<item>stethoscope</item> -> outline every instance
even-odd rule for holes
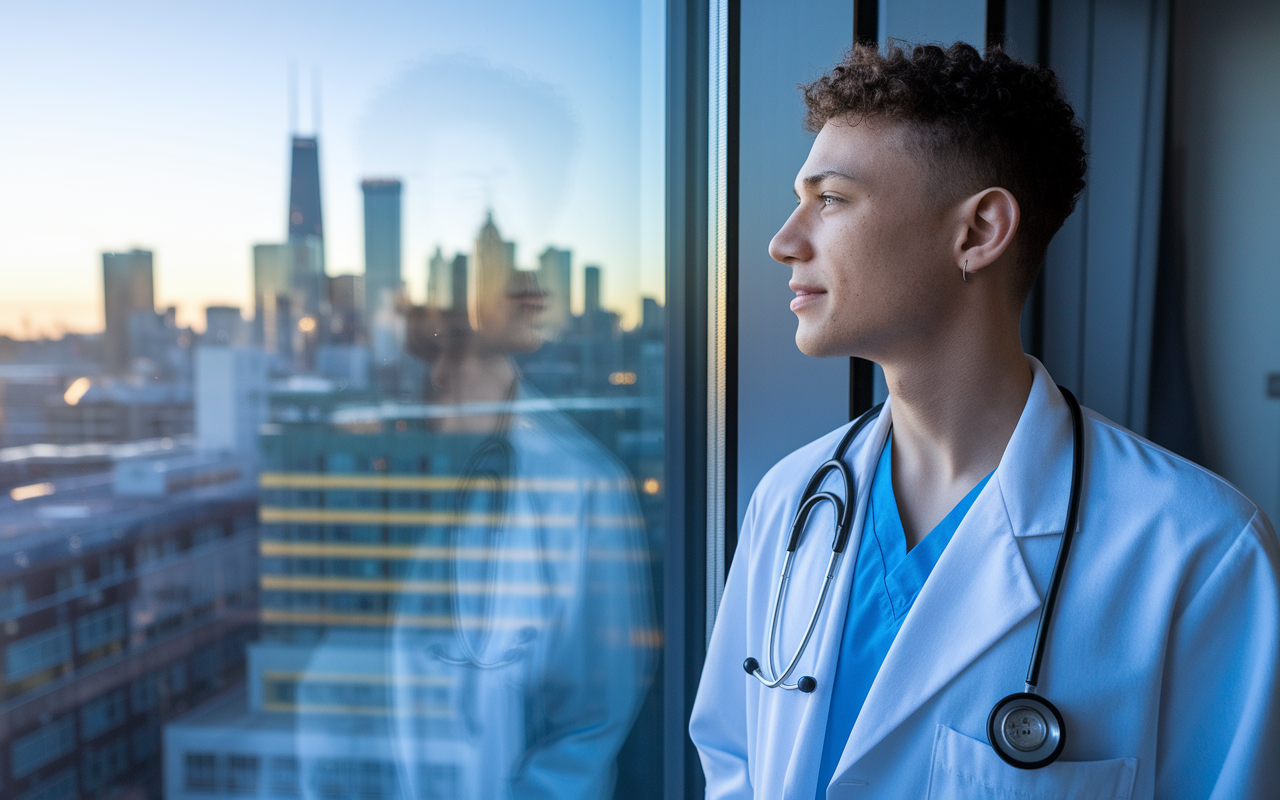
[[[480,616],[487,620],[492,616],[496,585],[498,535],[502,528],[507,502],[507,487],[503,485],[514,472],[515,452],[506,436],[500,433],[489,437],[472,453],[463,469],[454,503],[455,518],[462,519],[469,513],[468,498],[476,492],[477,484],[484,482],[491,484],[489,508],[485,509],[493,522],[486,526],[486,549],[490,552],[485,562],[486,570],[484,585],[490,589],[484,593],[485,606]],[[448,665],[483,670],[494,670],[509,666],[528,657],[537,632],[533,626],[524,626],[517,632],[513,646],[506,649],[496,660],[486,661],[480,657],[491,634],[482,628],[477,646],[467,634],[457,587],[459,583],[457,560],[459,525],[450,525],[446,537],[449,553],[445,561],[448,566],[447,580],[455,589],[452,605],[455,641],[461,657],[449,656],[442,645],[435,645],[427,651],[434,658]],[[539,545],[538,552],[545,587],[551,587],[550,567],[542,556],[544,548]],[[507,426],[505,416],[498,430],[503,431]]]
[[[853,474],[843,460],[847,449],[860,432],[882,410],[883,403],[863,414],[842,438],[832,458],[818,467],[806,486],[790,529],[785,558],[775,595],[766,644],[767,676],[756,658],[748,657],[743,664],[744,670],[768,688],[780,688],[812,693],[818,684],[813,676],[802,676],[793,684],[786,683],[807,648],[849,537],[854,508]],[[1011,694],[998,701],[989,714],[987,724],[988,739],[998,756],[1008,764],[1023,769],[1043,768],[1058,758],[1064,746],[1064,721],[1055,705],[1036,693],[1046,642],[1078,518],[1083,476],[1083,425],[1081,408],[1072,392],[1058,386],[1071,411],[1073,430],[1072,475],[1067,517],[1035,635],[1033,651],[1023,692]],[[835,511],[836,529],[831,555],[817,601],[797,649],[781,674],[777,670],[775,658],[779,620],[795,557],[807,521],[814,508],[825,501],[831,503]],[[839,474],[847,503],[833,492],[817,490],[831,472]]]

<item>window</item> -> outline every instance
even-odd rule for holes
[[[76,768],[72,767],[58,772],[48,778],[37,782],[29,789],[18,797],[17,800],[73,800],[78,797],[77,774]]]
[[[11,643],[6,650],[6,680],[13,683],[71,660],[71,639],[69,627],[61,625],[49,630],[29,636]]]
[[[76,621],[76,635],[77,653],[83,654],[122,640],[126,634],[126,630],[124,610],[118,605],[112,605],[80,616]]]
[[[227,792],[233,795],[240,795],[257,794],[259,773],[259,758],[256,756],[237,754],[227,756],[226,786]]]
[[[270,758],[269,767],[269,791],[271,795],[278,797],[295,797],[300,794],[299,767],[297,757],[277,757]]]
[[[99,792],[129,770],[128,736],[120,736],[106,743],[87,746],[84,751],[82,777],[85,789],[89,792]]]
[[[40,459],[12,467],[77,475],[77,490],[0,509],[0,529],[57,545],[22,548],[27,589],[86,593],[21,620],[26,637],[6,646],[7,701],[65,709],[63,739],[23,747],[26,765],[51,752],[77,767],[70,793],[158,797],[194,793],[363,800],[502,795],[523,770],[585,769],[547,782],[606,784],[617,773],[620,799],[663,794],[663,734],[678,746],[684,722],[663,698],[663,587],[671,585],[665,544],[683,534],[665,434],[680,389],[667,384],[689,336],[673,328],[668,286],[697,285],[705,241],[669,259],[666,243],[706,210],[671,211],[701,190],[671,180],[703,168],[668,142],[707,139],[707,130],[673,130],[667,112],[706,87],[705,54],[669,53],[668,30],[705,49],[706,7],[667,19],[668,0],[408,3],[327,13],[295,0],[265,8],[235,0],[215,15],[194,7],[160,15],[132,0],[103,13],[65,18],[36,3],[24,5],[14,29],[59,30],[44,46],[0,47],[0,75],[23,75],[10,113],[14,135],[33,144],[0,183],[0,265],[20,265],[0,313],[0,447],[32,444]],[[11,796],[36,790],[65,764],[47,761],[3,788]],[[578,742],[570,734],[585,726],[604,732]],[[19,392],[9,375],[40,377]],[[0,614],[25,601],[0,594]]]
[[[75,719],[72,714],[61,717],[29,734],[16,739],[11,746],[12,771],[15,778],[21,778],[48,764],[53,762],[74,751],[76,746]]]
[[[124,723],[128,716],[126,707],[124,690],[115,690],[87,703],[80,709],[81,735],[83,740],[88,741]]]
[[[216,754],[199,752],[186,754],[184,760],[184,785],[187,790],[197,792],[211,792],[216,791],[218,786],[217,775],[217,766],[218,759]]]

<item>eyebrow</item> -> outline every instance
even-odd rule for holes
[[[854,182],[858,182],[856,178],[848,174],[833,170],[829,170],[822,172],[810,175],[802,179],[803,185],[810,188],[820,184],[826,180],[833,178],[838,178]],[[793,194],[799,196],[793,186]]]

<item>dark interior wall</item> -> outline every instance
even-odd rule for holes
[[[1280,112],[1275,86],[1280,78],[1280,5],[1271,0],[1178,0],[1174,3],[1170,188],[1177,200],[1174,222],[1185,273],[1186,336],[1192,385],[1203,434],[1205,464],[1243,490],[1275,520],[1280,512],[1280,400],[1266,397],[1267,374],[1280,372],[1280,253],[1274,232],[1280,208],[1280,150],[1277,146]]]

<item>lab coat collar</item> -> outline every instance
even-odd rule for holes
[[[1061,532],[1070,484],[1071,426],[1068,408],[1044,367],[1028,356],[1035,377],[1030,396],[995,474],[964,518],[912,606],[868,694],[834,774],[835,783],[864,756],[1010,630],[1039,608],[1042,600],[1034,587],[1015,536]],[[836,654],[824,654],[823,662],[834,672]]]

